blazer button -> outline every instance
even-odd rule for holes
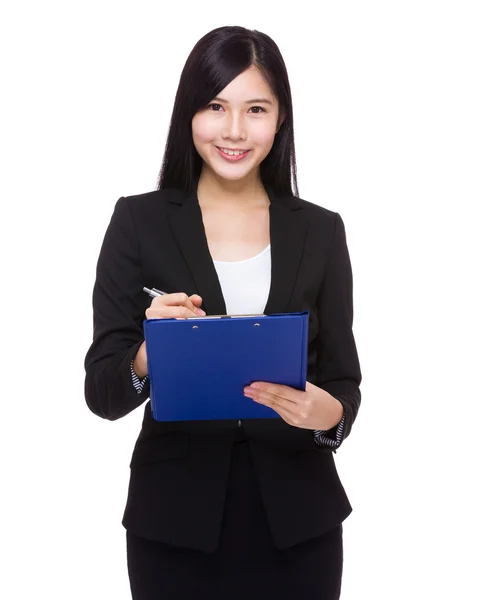
[[[241,427],[241,420],[238,420],[238,427]]]

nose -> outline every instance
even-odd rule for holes
[[[224,125],[225,125],[222,132],[222,139],[228,139],[234,141],[242,140],[246,140],[247,136],[246,132],[243,118],[237,114],[229,114],[228,112]]]

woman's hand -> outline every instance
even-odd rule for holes
[[[276,412],[290,425],[306,429],[328,431],[339,423],[343,415],[343,407],[341,403],[327,392],[309,382],[306,382],[306,390],[302,391],[288,386],[264,382],[253,382],[250,386],[244,387],[244,395],[259,403],[270,407]]]
[[[167,318],[184,319],[195,316],[203,316],[207,313],[200,309],[203,299],[198,295],[194,294],[189,297],[184,293],[171,293],[153,298],[150,307],[145,311],[146,319]],[[144,340],[138,351],[134,361],[133,368],[137,376],[141,379],[147,375],[148,371],[146,347],[146,343]]]
[[[202,303],[202,298],[195,294],[189,297],[184,293],[172,293],[153,298],[151,305],[145,312],[147,319],[168,318],[185,319],[189,317],[202,316],[206,314],[200,307]]]

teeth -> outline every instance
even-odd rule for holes
[[[228,150],[221,148],[222,152],[225,152],[223,153],[233,156],[231,155],[235,155],[237,156],[245,153],[243,152],[245,151],[236,151]]]

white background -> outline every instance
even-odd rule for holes
[[[117,198],[155,189],[178,79],[191,48],[209,29],[235,23],[266,32],[276,41],[286,61],[294,99],[297,159],[301,197],[340,213],[345,222],[354,273],[354,329],[363,373],[361,410],[352,433],[334,458],[355,512],[344,522],[345,550],[342,600],[484,599],[483,436],[484,418],[483,357],[483,222],[485,145],[484,22],[481,2],[440,0],[305,2],[98,2],[11,2],[1,10],[1,169],[2,319],[1,518],[2,571],[0,597],[8,599],[129,600],[124,531],[120,523],[126,497],[131,451],[142,421],[142,407],[115,423],[92,415],[84,401],[84,358],[92,337],[91,296],[99,248]]]

